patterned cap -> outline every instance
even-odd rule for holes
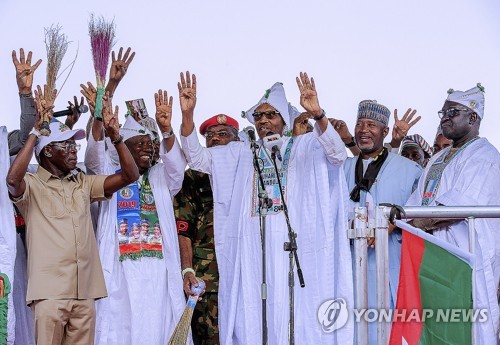
[[[452,89],[448,89],[448,96],[446,101],[450,101],[458,103],[472,110],[477,113],[480,118],[482,119],[484,115],[484,88],[479,82],[476,87],[473,88],[466,91],[455,91]]]
[[[381,122],[387,127],[391,113],[389,109],[382,104],[378,104],[376,100],[364,100],[359,103],[358,109],[358,113],[357,117],[358,119],[362,118],[366,118],[375,120]]]
[[[409,135],[404,137],[401,144],[401,148],[400,151],[402,151],[404,147],[411,146],[415,146],[420,148],[424,151],[425,158],[429,158],[432,154],[432,151],[430,146],[428,143],[421,135],[417,134],[412,134],[414,135]]]
[[[129,139],[138,136],[149,135],[153,141],[154,137],[155,138],[153,133],[134,119],[133,116],[126,116],[126,120],[124,124],[120,129],[120,133],[123,137],[124,142]]]

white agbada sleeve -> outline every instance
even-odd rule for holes
[[[84,163],[87,169],[89,169],[97,175],[102,174],[107,174],[106,167],[110,162],[106,159],[105,140],[96,141],[91,133],[88,139],[84,159]]]
[[[199,142],[196,132],[196,128],[194,128],[191,134],[186,137],[181,135],[181,142],[183,151],[188,164],[191,169],[205,173],[211,175],[212,169],[212,158],[209,150],[203,147]]]
[[[12,204],[10,201],[6,182],[6,178],[9,167],[9,155],[7,134],[7,130],[5,126],[0,126],[0,178],[2,182],[0,185],[0,215],[2,222],[2,227],[0,227],[0,272],[6,275],[10,284],[10,291],[7,296],[8,300],[7,305],[7,332],[6,336],[7,344],[14,344],[15,332],[16,319],[13,301],[14,275],[14,271],[16,255],[16,231],[14,221],[14,212]]]
[[[187,163],[183,153],[176,138],[174,144],[170,151],[166,152],[165,146],[162,142],[160,149],[160,156],[164,165],[166,180],[166,182],[169,187],[169,191],[172,199],[179,191],[182,187],[183,177],[184,179],[184,173]]]
[[[347,158],[347,154],[345,145],[339,135],[334,129],[329,120],[326,129],[322,134],[318,124],[316,123],[314,127],[319,142],[323,148],[328,161],[335,166],[341,165]]]

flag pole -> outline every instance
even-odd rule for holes
[[[468,222],[468,233],[469,247],[469,251],[474,258],[475,258],[476,231],[475,228],[475,218],[472,216],[467,218]],[[474,264],[472,272],[472,288],[473,304],[473,308],[475,311],[476,293],[476,289],[475,285],[476,283],[476,260],[474,260]],[[471,340],[471,344],[474,345],[476,337],[475,333],[477,328],[476,323],[473,323],[472,326]]]
[[[377,206],[375,212],[376,221],[375,226],[375,235],[376,243],[375,247],[376,265],[376,301],[378,310],[390,310],[389,289],[389,266],[388,243],[389,218],[384,213],[385,206]],[[382,322],[380,319],[377,325],[377,344],[388,344],[390,334],[391,324],[390,322]]]
[[[353,239],[354,245],[354,269],[355,291],[355,308],[359,310],[368,308],[367,272],[367,207],[356,207],[354,212],[355,212],[353,233],[350,234],[350,238]],[[361,345],[368,345],[368,324],[365,318],[361,318],[356,326],[356,344]]]

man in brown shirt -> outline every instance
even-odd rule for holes
[[[55,93],[44,91],[39,86],[35,96],[38,119],[24,146],[11,166],[6,179],[10,196],[25,218],[27,230],[28,274],[27,303],[31,306],[35,320],[35,335],[37,344],[94,344],[95,313],[94,300],[107,295],[90,216],[90,202],[110,198],[114,192],[138,179],[139,175],[137,166],[119,134],[118,107],[113,114],[111,102],[106,100],[103,112],[105,128],[119,155],[122,171],[110,176],[98,175],[88,176],[76,170],[77,152],[80,146],[74,141],[85,138],[84,130],[71,130],[65,125],[57,121],[50,123],[51,136],[40,136],[41,118],[51,119]],[[40,165],[36,174],[25,173],[34,150]]]

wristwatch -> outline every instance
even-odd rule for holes
[[[353,136],[351,139],[351,142],[350,142],[346,144],[344,145],[349,148],[352,147],[356,146],[356,143]]]
[[[175,135],[174,134],[174,133],[172,129],[171,128],[170,132],[162,132],[162,135],[164,139],[167,139]]]
[[[318,121],[324,118],[326,115],[325,111],[322,108],[322,112],[321,115],[317,116],[318,117],[314,117],[312,118],[316,121]]]
[[[37,139],[41,136],[41,134],[37,129],[33,128],[29,133],[29,135],[33,134],[34,135],[38,138]]]
[[[112,144],[115,146],[122,142],[123,141],[123,137],[121,134],[116,140],[112,141]]]

